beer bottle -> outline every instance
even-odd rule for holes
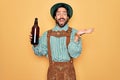
[[[38,18],[35,18],[34,24],[31,31],[32,36],[31,43],[33,45],[37,45],[39,42],[39,29],[40,29],[38,25]]]

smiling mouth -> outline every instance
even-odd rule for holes
[[[57,20],[61,21],[65,21],[65,19],[63,18],[61,18]]]

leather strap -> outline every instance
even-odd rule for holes
[[[72,31],[72,27],[71,29],[69,26],[67,31],[55,31],[49,30],[47,34],[47,38],[48,42],[47,40],[48,44],[48,52],[49,62],[51,65],[52,61],[51,51],[50,44],[50,36],[61,37],[67,36],[66,37],[66,45],[68,49],[68,45],[70,41],[70,36]],[[72,64],[72,57],[70,60]],[[69,55],[70,57],[70,54]]]

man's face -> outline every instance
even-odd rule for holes
[[[61,7],[57,9],[59,10],[56,11],[56,15],[55,18],[56,22],[59,26],[60,27],[64,27],[67,23],[69,19],[69,17],[67,15],[67,10],[65,8]]]

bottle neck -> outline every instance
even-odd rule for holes
[[[38,26],[38,20],[39,19],[35,18],[34,25]]]
[[[38,25],[39,24],[34,24],[34,27],[37,27]]]

